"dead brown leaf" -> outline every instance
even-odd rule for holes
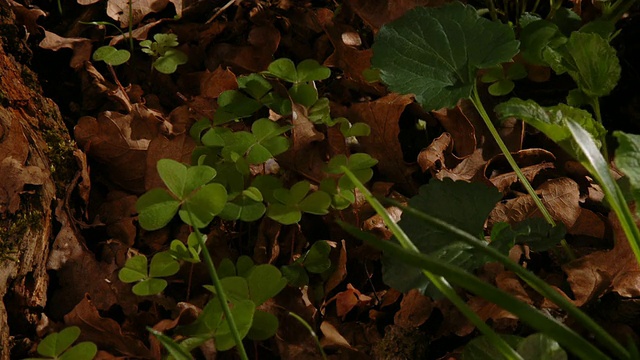
[[[598,251],[583,257],[563,266],[563,269],[567,275],[567,281],[571,287],[577,306],[581,306],[591,301],[599,298],[607,292],[612,291],[626,298],[636,297],[640,296],[640,268],[619,221],[612,211],[608,217],[612,225],[614,237],[614,249],[607,251]]]
[[[474,127],[460,105],[459,105],[452,109],[441,109],[432,113],[451,136],[454,150],[457,157],[462,159],[468,157],[475,151],[477,143]]]
[[[581,210],[579,203],[580,195],[578,185],[576,182],[568,178],[558,178],[549,180],[542,184],[536,191],[552,217],[556,221],[562,222],[567,228],[571,228],[579,217]],[[498,203],[489,216],[489,223],[490,225],[500,222],[516,223],[530,217],[541,217],[541,214],[531,197],[526,193],[521,196]]]
[[[138,339],[132,336],[123,334],[119,324],[115,321],[101,316],[89,297],[85,296],[76,306],[71,312],[64,316],[66,326],[78,326],[81,330],[81,341],[93,341],[98,347],[112,350],[128,356],[140,358],[150,358],[151,354],[150,350]]]
[[[106,12],[109,17],[119,22],[120,28],[127,28],[129,25],[130,19],[133,25],[140,23],[145,16],[151,13],[156,13],[163,10],[168,4],[170,0],[131,0],[132,13],[132,17],[129,16],[129,0],[107,0],[107,8]]]
[[[39,44],[40,48],[56,51],[65,48],[72,49],[73,55],[70,61],[70,66],[74,69],[80,68],[85,62],[90,60],[92,49],[92,40],[85,38],[65,38],[51,32],[45,30],[45,37]]]
[[[210,70],[216,69],[220,66],[229,66],[238,72],[258,72],[266,70],[268,66],[273,60],[273,55],[278,48],[282,36],[278,30],[272,23],[253,27],[248,36],[248,41],[249,45],[233,45],[226,43],[222,43],[214,44],[207,52],[206,66]]]
[[[332,298],[327,301],[327,303],[334,301],[336,302],[336,307],[337,315],[344,320],[347,314],[356,307],[365,307],[371,302],[372,298],[369,296],[363,294],[351,284],[347,284],[347,289],[337,294]]]
[[[417,158],[417,162],[423,172],[430,170],[435,173],[442,168],[446,168],[445,161],[445,151],[451,146],[452,140],[450,133],[445,132],[437,138],[426,148],[420,151]]]
[[[363,122],[369,125],[371,129],[371,135],[360,139],[363,151],[380,161],[377,165],[378,170],[391,181],[401,186],[410,188],[414,187],[410,180],[409,175],[415,171],[416,167],[406,164],[403,158],[403,154],[398,137],[400,131],[399,124],[399,119],[406,106],[413,102],[412,95],[400,95],[392,93],[374,101],[365,102],[354,104],[348,109],[348,118],[353,122]]]
[[[431,315],[433,308],[433,301],[428,297],[424,295],[419,291],[414,289],[405,294],[400,304],[400,308],[394,317],[394,324],[401,327],[408,328],[417,328],[426,322]]]
[[[353,349],[346,339],[342,336],[336,327],[327,321],[323,321],[320,326],[320,329],[324,337],[319,341],[323,347],[335,347],[333,346],[343,347],[349,349]]]
[[[223,91],[237,89],[238,86],[235,74],[228,69],[224,69],[220,66],[213,71],[214,72],[207,71],[199,76],[200,82],[200,95],[211,98],[217,98]]]
[[[546,150],[538,148],[531,148],[522,150],[511,154],[529,182],[533,182],[534,179],[541,171],[555,168],[554,162],[556,158],[552,153]],[[484,174],[489,174],[489,179],[498,190],[504,193],[508,190],[510,186],[518,181],[517,175],[513,172],[511,167],[506,160],[503,154],[499,154],[488,161],[485,166]]]

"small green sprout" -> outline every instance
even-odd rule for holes
[[[188,57],[186,53],[174,48],[179,45],[177,35],[173,34],[164,34],[160,33],[154,35],[154,41],[148,40],[144,40],[139,43],[142,48],[142,51],[150,55],[154,58],[153,67],[160,72],[164,74],[172,74],[177,70],[177,66],[187,63]]]

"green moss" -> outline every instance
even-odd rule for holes
[[[75,157],[73,153],[76,148],[75,142],[64,138],[58,133],[52,130],[46,130],[44,133],[44,139],[47,144],[47,149],[46,154],[50,161],[50,170],[56,186],[56,194],[59,198],[63,198],[66,190],[66,184],[74,177],[78,167]]]
[[[25,196],[22,197],[22,204],[21,209],[14,214],[0,220],[0,259],[9,259],[16,260],[13,256],[16,252],[18,243],[28,231],[36,231],[42,229],[42,223],[43,211],[36,208],[36,199],[32,197],[40,197],[36,194],[30,194],[31,200]]]

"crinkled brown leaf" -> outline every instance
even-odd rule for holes
[[[45,37],[39,44],[40,48],[57,51],[64,48],[73,49],[73,55],[70,61],[70,66],[75,69],[80,68],[85,62],[90,60],[92,49],[92,40],[85,38],[65,38],[51,32],[45,30]]]
[[[363,122],[369,125],[371,129],[370,135],[359,140],[364,152],[370,155],[378,160],[377,168],[388,179],[402,186],[414,187],[408,182],[409,175],[415,171],[416,167],[405,163],[401,146],[398,137],[400,131],[399,122],[400,117],[406,106],[413,102],[412,96],[392,93],[377,100],[353,104],[348,110],[348,118],[353,122]]]
[[[426,322],[431,315],[433,308],[433,300],[414,289],[405,294],[400,304],[400,309],[394,316],[394,323],[398,326],[408,328],[417,328]]]
[[[451,136],[456,156],[461,159],[470,156],[476,148],[477,143],[474,127],[460,105],[459,105],[452,109],[441,109],[432,113]]]
[[[445,162],[445,153],[452,143],[452,139],[449,133],[445,132],[437,138],[433,140],[431,144],[426,148],[420,151],[417,158],[417,162],[423,173],[431,169],[434,173],[443,167],[446,167]]]
[[[578,218],[581,211],[579,203],[580,197],[578,185],[576,182],[568,178],[559,178],[546,181],[535,191],[539,196],[554,220],[564,223],[567,228],[571,228]],[[518,223],[529,217],[541,217],[542,215],[529,195],[524,194],[521,196],[498,203],[489,216],[489,223],[494,224],[498,222]]]
[[[133,16],[129,18],[129,0],[108,0],[106,13],[112,19],[119,22],[120,28],[127,28],[131,19],[133,25],[140,23],[145,16],[151,13],[155,13],[163,10],[168,4],[170,0],[131,0],[132,12]]]
[[[598,251],[585,256],[563,266],[563,269],[567,275],[567,279],[575,298],[576,305],[581,306],[600,297],[606,293],[612,291],[625,298],[640,297],[640,268],[621,227],[620,222],[612,211],[609,217],[611,222],[614,236],[614,249],[606,251]]]

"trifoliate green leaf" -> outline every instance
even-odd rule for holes
[[[146,256],[142,255],[137,255],[130,258],[126,261],[125,265],[119,272],[118,276],[121,281],[125,283],[129,283],[139,281],[144,279],[148,277],[148,270],[147,268],[148,264]]]
[[[331,73],[330,69],[320,64],[315,60],[311,59],[306,59],[299,63],[296,69],[297,71],[297,82],[306,82],[322,80],[326,79],[330,77]]]
[[[148,278],[138,283],[132,287],[132,292],[137,295],[142,296],[146,296],[159,294],[165,289],[168,284],[166,280],[162,279],[154,278]]]
[[[58,333],[53,333],[44,338],[37,347],[37,351],[40,355],[55,358],[61,354],[77,340],[81,332],[79,327],[75,326],[71,326],[64,329]]]
[[[474,8],[458,2],[454,2],[438,8],[415,7],[400,18],[382,27],[377,35],[373,48],[372,66],[380,70],[382,79],[392,91],[404,94],[412,93],[425,110],[431,110],[455,106],[460,98],[469,98],[475,85],[476,73],[478,69],[488,68],[510,60],[518,51],[518,44],[513,31],[508,25],[490,21],[479,16]]]
[[[87,341],[79,343],[63,353],[57,360],[92,360],[98,352],[97,345],[90,341]]]
[[[174,275],[179,271],[180,267],[179,263],[173,258],[169,252],[159,252],[153,256],[150,264],[149,273],[149,277],[166,277]]]
[[[138,219],[141,226],[147,230],[157,230],[167,225],[175,215],[181,203],[163,189],[157,188],[149,191],[141,196],[136,203],[136,208],[138,212]]]
[[[217,183],[212,183],[202,187],[194,194],[188,198],[179,212],[180,217],[182,221],[192,226],[200,228],[207,226],[214,216],[218,214],[224,209],[227,199],[227,193],[225,187]]]
[[[256,310],[254,314],[252,326],[247,335],[248,338],[257,341],[262,341],[266,340],[275,335],[279,325],[278,318],[274,315],[270,313],[260,310]]]

